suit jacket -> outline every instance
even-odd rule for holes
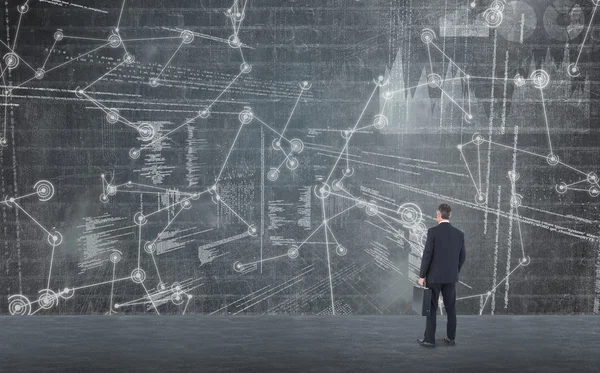
[[[429,229],[427,233],[427,237],[422,259],[420,270],[420,277],[425,278],[427,283],[456,283],[459,279],[458,275],[466,258],[464,233],[447,222],[443,222]]]

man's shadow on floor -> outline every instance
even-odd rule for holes
[[[439,338],[435,340],[435,347],[438,348],[449,348],[456,347],[456,345],[451,345],[446,342],[444,338]]]

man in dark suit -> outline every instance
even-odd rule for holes
[[[444,341],[451,345],[455,345],[456,321],[456,311],[455,307],[456,297],[455,285],[458,280],[458,275],[466,259],[464,233],[450,224],[451,210],[450,206],[442,203],[437,210],[437,219],[438,225],[429,229],[423,254],[420,271],[419,285],[432,289],[432,293],[430,313],[426,320],[426,327],[423,339],[418,339],[419,344],[426,347],[435,347],[436,315],[438,307],[438,299],[441,291],[447,316],[447,334]]]

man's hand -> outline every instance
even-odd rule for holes
[[[420,278],[419,277],[418,282],[420,286],[424,286],[425,280],[425,278]]]

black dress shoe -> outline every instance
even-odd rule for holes
[[[445,337],[444,340],[447,344],[453,346],[455,345],[455,341],[450,339],[447,337]]]
[[[421,346],[429,348],[434,348],[435,346],[435,344],[423,341],[425,340],[423,339],[417,339],[417,341]]]

